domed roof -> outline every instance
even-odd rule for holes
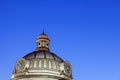
[[[46,35],[43,31],[43,33],[39,35],[37,39],[48,39],[49,41],[48,35],[47,37],[47,33]]]
[[[24,58],[27,60],[32,59],[46,59],[55,60],[61,62],[63,62],[63,60],[55,54],[51,52],[43,50],[38,50],[40,51],[35,51],[28,54],[23,57]]]
[[[43,33],[39,35],[36,41],[36,46],[37,44],[36,50],[30,53],[29,53],[23,57],[18,60],[15,67],[13,74],[11,79],[14,80],[39,80],[37,79],[42,80],[62,80],[60,79],[67,80],[72,80],[71,66],[70,66],[69,62],[63,61],[64,60],[55,54],[51,52],[50,51],[49,47],[50,41],[47,35],[43,32]]]

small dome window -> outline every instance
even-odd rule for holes
[[[48,46],[49,46],[48,42],[47,45]]]

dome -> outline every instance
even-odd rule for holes
[[[51,52],[43,50],[39,50],[41,51],[35,51],[28,54],[23,57],[24,58],[27,60],[34,59],[42,59],[53,60],[61,62],[63,62],[63,60],[55,54]]]
[[[48,39],[49,40],[48,36],[46,36],[48,35],[44,33],[44,30],[43,33],[39,35],[37,39]]]
[[[16,65],[11,79],[14,80],[72,80],[72,75],[71,71],[72,72],[70,63],[65,61],[54,53],[53,53],[50,51],[49,46],[50,41],[47,35],[43,33],[40,35],[39,35],[36,41],[36,46],[37,44],[36,50],[30,53],[29,53],[23,57],[19,59],[16,63]]]

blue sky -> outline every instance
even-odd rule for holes
[[[120,80],[120,1],[118,0],[42,0],[7,0],[0,0],[0,32],[1,36],[0,41],[0,51],[1,56],[0,61],[1,61],[0,70],[1,74],[0,79],[3,80],[9,80],[12,74],[15,64],[17,60],[30,52],[34,51],[36,47],[35,41],[37,37],[43,30],[43,28],[48,35],[51,40],[50,48],[52,52],[56,53],[59,56],[65,60],[68,61],[72,64],[73,72],[73,80]]]

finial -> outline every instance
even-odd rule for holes
[[[44,32],[44,28],[42,34],[42,35],[46,34]]]

